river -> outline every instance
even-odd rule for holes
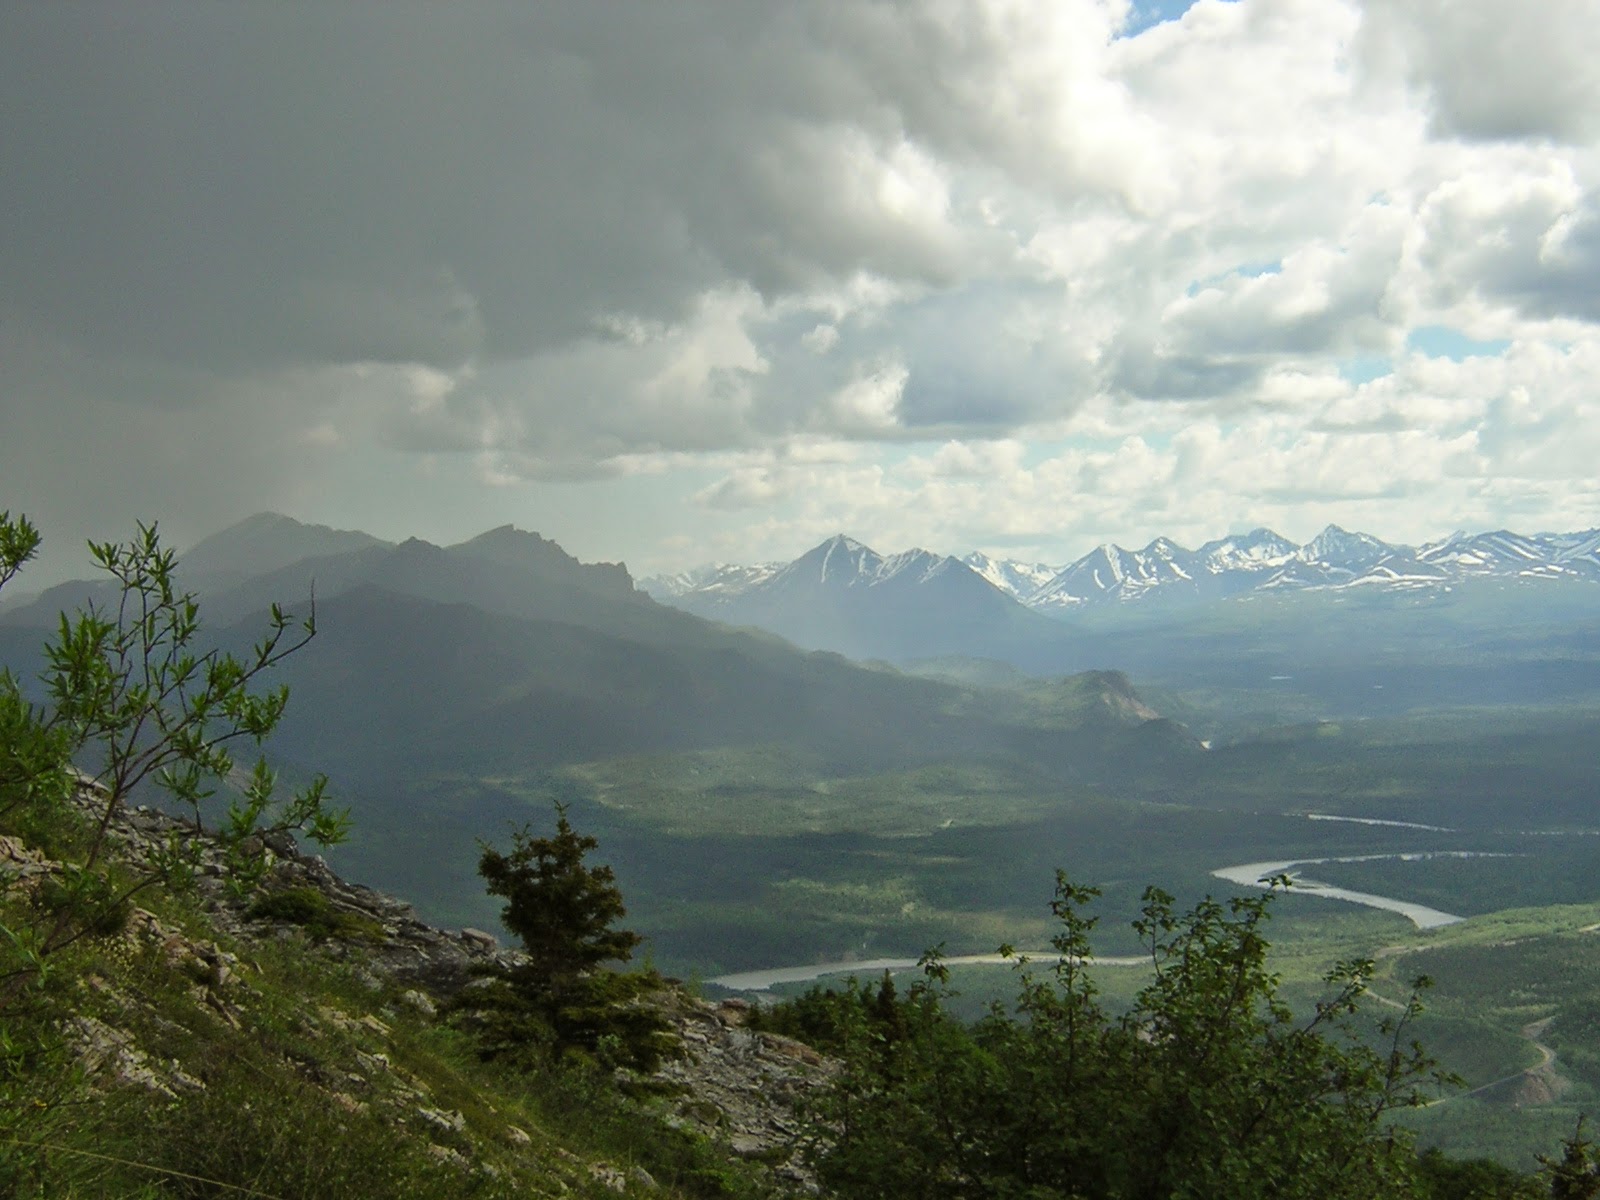
[[[1420,929],[1432,929],[1460,922],[1463,917],[1404,900],[1340,888],[1302,876],[1297,868],[1319,864],[1389,860],[1412,861],[1438,857],[1471,858],[1513,856],[1501,853],[1468,851],[1424,851],[1255,862],[1215,869],[1210,874],[1239,886],[1267,888],[1270,877],[1289,875],[1294,893],[1354,903],[1404,915]],[[915,958],[880,958],[862,960],[829,962],[734,973],[714,978],[707,981],[732,990],[760,992],[779,984],[808,982],[832,975],[876,976],[884,971],[903,971],[917,966]],[[1012,961],[995,954],[946,957],[943,961],[948,965],[997,964]],[[1358,823],[1433,830],[1437,827],[1365,818],[1341,818],[1316,814],[1312,820],[1350,820]],[[1146,964],[1149,957],[1101,957],[1093,960],[1098,965],[1126,966]],[[1054,958],[1054,951],[1028,952],[1029,957],[1047,961]]]
[[[807,982],[833,975],[853,975],[859,978],[875,977],[886,971],[894,972],[915,968],[919,960],[912,958],[880,958],[812,964],[734,973],[706,981],[732,990],[764,991],[777,984]],[[947,956],[940,961],[949,966],[976,964],[996,965],[1016,962],[997,954]],[[1148,956],[1093,958],[1095,965],[1126,966],[1148,964]],[[1054,950],[1019,952],[1031,959],[1049,962],[1057,958]]]
[[[1290,878],[1294,894],[1340,900],[1398,913],[1408,918],[1420,929],[1430,929],[1460,922],[1463,917],[1408,901],[1336,887],[1302,876],[1296,868],[1324,863],[1343,863],[1388,860],[1412,861],[1441,857],[1465,858],[1506,857],[1511,855],[1474,851],[1425,851],[1374,854],[1246,863],[1212,870],[1212,875],[1238,885],[1267,888],[1272,877],[1285,874]]]

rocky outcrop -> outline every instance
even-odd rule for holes
[[[409,903],[371,888],[341,879],[320,856],[302,854],[287,833],[267,836],[259,848],[269,863],[262,887],[263,891],[310,888],[325,897],[330,911],[353,917],[363,936],[347,940],[329,939],[326,949],[335,956],[358,957],[369,969],[438,997],[449,996],[464,987],[481,969],[515,964],[518,955],[501,947],[493,935],[475,929],[443,930],[419,921]],[[161,811],[146,807],[130,807],[114,812],[108,830],[132,865],[151,864],[175,834],[199,850],[196,884],[214,924],[223,932],[250,940],[293,934],[294,924],[253,918],[250,914],[255,895],[238,895],[226,885],[228,867],[222,846],[210,836]],[[92,792],[81,801],[91,810],[96,800]]]
[[[342,879],[318,856],[302,854],[291,837],[268,836],[258,848],[269,862],[259,893],[242,895],[228,886],[226,857],[219,841],[156,809],[135,807],[113,812],[108,829],[131,866],[150,865],[176,835],[198,851],[196,886],[215,931],[245,945],[263,940],[304,936],[296,924],[254,916],[260,895],[309,888],[325,901],[329,912],[345,917],[350,936],[325,938],[322,950],[370,976],[375,991],[388,980],[401,985],[400,1006],[425,1019],[487,970],[516,965],[522,958],[481,929],[442,930],[420,921],[407,902]],[[749,1004],[739,999],[707,1004],[672,986],[652,999],[664,1007],[682,1044],[682,1054],[665,1062],[650,1083],[673,1122],[726,1145],[737,1157],[766,1166],[785,1190],[816,1192],[815,1178],[805,1165],[805,1098],[826,1084],[836,1065],[799,1041],[744,1026]],[[162,947],[169,964],[189,978],[194,999],[231,1022],[240,960],[214,942],[191,939],[136,908],[122,937]],[[382,1051],[361,1052],[332,1099],[341,1106],[372,1103],[374,1081],[384,1080],[392,1103],[410,1107],[406,1119],[452,1155],[463,1151],[462,1115],[430,1105],[425,1089],[399,1088]],[[138,1046],[103,1021],[67,1031],[79,1046],[81,1059],[116,1079],[170,1094],[191,1084],[141,1056]],[[49,873],[55,866],[15,839],[0,837],[0,879],[24,885]],[[355,1017],[325,1008],[306,1020],[382,1044],[388,1026],[376,1016]],[[615,1179],[594,1177],[616,1191],[649,1187],[643,1180],[618,1171]],[[98,820],[105,812],[87,789],[79,801]]]
[[[656,1078],[677,1087],[673,1105],[675,1120],[725,1144],[739,1157],[768,1164],[777,1179],[798,1190],[815,1191],[817,1181],[805,1162],[809,1128],[804,1111],[807,1099],[828,1081],[838,1065],[795,1039],[744,1027],[749,1002],[732,998],[717,1005],[691,1000],[673,1014],[684,1048],[683,1056],[662,1066]]]

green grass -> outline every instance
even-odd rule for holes
[[[246,915],[256,920],[281,922],[301,927],[313,938],[352,942],[371,943],[382,939],[383,927],[371,919],[358,914],[336,909],[322,891],[309,887],[294,887],[262,893],[248,909]]]

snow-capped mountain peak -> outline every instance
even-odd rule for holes
[[[1306,563],[1318,563],[1337,568],[1353,570],[1370,566],[1395,553],[1396,548],[1368,534],[1348,531],[1331,523],[1309,542],[1299,548],[1295,557]]]
[[[955,589],[975,604],[996,591],[1037,611],[1060,613],[1091,604],[1220,599],[1252,593],[1345,588],[1409,591],[1447,588],[1464,579],[1600,582],[1600,530],[1524,535],[1505,530],[1474,534],[1459,532],[1419,548],[1388,543],[1371,535],[1331,524],[1301,546],[1264,527],[1214,540],[1192,551],[1167,537],[1156,537],[1139,551],[1106,542],[1058,570],[1045,564],[1010,561],[975,551],[958,560],[917,548],[886,557],[841,533],[788,564],[705,568],[680,576],[642,582],[658,598],[694,597],[713,605],[782,588],[817,595],[884,589],[893,592],[929,584]]]
[[[1419,557],[1428,562],[1456,564],[1466,569],[1482,569],[1510,563],[1524,564],[1536,562],[1545,557],[1539,542],[1503,529],[1474,535],[1457,533],[1442,542],[1425,545],[1419,552]]]
[[[870,579],[882,568],[882,558],[868,547],[842,534],[838,534],[799,559],[794,565],[802,573],[808,574],[814,571],[822,582],[828,582],[830,578],[850,584]]]
[[[1233,535],[1205,543],[1197,553],[1212,573],[1240,569],[1257,569],[1282,565],[1294,556],[1299,547],[1270,529],[1258,528],[1245,534]]]
[[[775,573],[771,581],[773,586],[821,586],[829,588],[877,587],[889,583],[908,583],[930,580],[952,569],[976,575],[960,561],[916,548],[885,557],[862,543],[841,534],[822,543]]]
[[[1171,560],[1189,556],[1193,553],[1165,536],[1158,536],[1149,543],[1140,553],[1150,556]]]
[[[703,588],[670,597],[673,604],[715,619],[766,628],[806,648],[828,649],[874,657],[915,658],[944,655],[998,652],[1030,622],[1046,624],[964,562],[917,548],[886,556],[842,534],[821,543],[786,565],[740,588],[718,592]]]
[[[1409,591],[1449,587],[1455,581],[1473,578],[1494,579],[1600,581],[1600,529],[1564,534],[1521,535],[1505,530],[1476,534],[1460,532],[1420,548],[1388,543],[1371,535],[1330,524],[1309,542],[1299,546],[1266,527],[1209,541],[1193,552],[1165,537],[1157,537],[1140,551],[1130,551],[1110,543],[1098,546],[1020,599],[1036,610],[1058,612],[1097,603],[1219,599],[1260,591],[1349,588]],[[987,559],[983,568],[993,579],[1014,565]]]

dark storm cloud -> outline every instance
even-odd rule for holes
[[[863,66],[819,51],[805,30],[754,5],[546,4],[449,12],[432,6],[25,6],[8,12],[0,66],[7,162],[0,198],[11,229],[0,252],[0,294],[11,311],[57,335],[116,352],[248,365],[368,359],[454,365],[474,355],[520,357],[573,339],[615,308],[671,321],[708,285],[746,279],[767,295],[828,284],[861,269],[931,281],[953,277],[955,254],[879,208],[852,174],[852,155],[870,157],[900,137],[900,114],[863,96]]]
[[[400,360],[454,364],[477,352],[514,354],[567,339],[625,293],[634,306],[671,314],[688,281],[708,273],[643,186],[636,140],[609,137],[584,64],[551,48],[537,21],[484,17],[453,22],[426,8],[38,6],[11,13],[0,66],[8,161],[0,193],[12,229],[0,254],[0,292],[9,308],[62,337],[117,352],[255,366],[297,361]],[[593,125],[571,115],[596,109]]]

